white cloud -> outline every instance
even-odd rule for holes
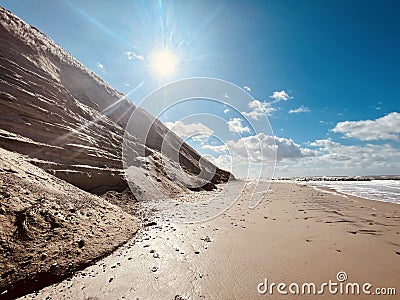
[[[268,102],[266,102],[258,100],[253,100],[248,103],[248,105],[251,110],[248,112],[242,112],[243,115],[247,117],[252,119],[257,120],[262,117],[271,115],[273,112],[277,110],[276,108],[271,105],[281,101],[286,101],[290,99],[293,99],[283,90],[281,91],[277,91],[273,92],[273,95],[269,97],[274,99],[274,101]],[[251,90],[250,87],[249,90]]]
[[[306,113],[310,112],[310,109],[309,108],[302,105],[302,106],[299,107],[295,109],[290,109],[289,112],[290,114],[297,113]]]
[[[331,139],[324,139],[322,140],[315,140],[315,141],[310,143],[310,146],[316,147],[320,147],[322,149],[331,149],[335,148],[340,145],[341,145],[340,143],[332,141]]]
[[[224,169],[232,168],[232,172],[239,177],[256,177],[260,176],[260,171],[262,177],[269,178],[273,172],[275,161],[281,162],[292,163],[301,159],[313,157],[317,151],[301,147],[290,139],[271,136],[263,133],[255,135],[241,138],[235,141],[231,140],[226,142],[225,145],[203,145],[203,149],[211,150],[219,156],[214,158],[214,162],[220,167]]]
[[[228,151],[228,147],[225,145],[212,145],[206,144],[202,146],[202,149],[209,150],[210,150],[216,153],[223,153]]]
[[[227,141],[225,145],[216,146],[208,145],[203,147],[210,150],[218,154],[218,160],[225,168],[229,165],[225,163],[231,160],[234,168],[232,172],[240,177],[246,176],[248,169],[251,175],[256,177],[261,166],[271,166],[276,156],[278,176],[282,175],[291,176],[332,175],[362,175],[385,174],[397,174],[400,167],[400,151],[390,144],[378,145],[374,144],[358,145],[344,145],[331,139],[317,140],[310,143],[310,147],[303,147],[296,143],[291,139],[270,136],[260,133],[256,135],[242,138],[236,141]],[[228,151],[232,156],[228,155]]]
[[[330,125],[329,124],[328,122],[321,120],[317,121],[321,124],[325,125],[326,126]]]
[[[369,144],[361,146],[357,145],[344,145],[326,138],[325,140],[317,140],[311,143],[310,146],[318,147],[319,155],[315,157],[314,161],[308,162],[309,165],[318,166],[319,163],[324,165],[326,169],[341,169],[342,173],[349,172],[355,172],[356,175],[360,175],[361,173],[368,174],[368,170],[376,170],[380,169],[383,171],[377,172],[383,174],[388,172],[384,170],[400,168],[400,151],[389,144],[379,145]]]
[[[220,155],[216,158],[214,158],[213,163],[215,163],[216,166],[224,170],[226,170],[230,172],[232,172],[232,160],[230,156],[222,155]]]
[[[276,157],[277,161],[288,160],[292,160],[315,155],[315,151],[305,148],[303,148],[290,139],[276,137],[262,133],[252,136],[240,138],[239,140],[226,142],[226,145],[217,146],[207,145],[203,148],[211,150],[217,153],[222,153],[228,151],[234,155],[247,159],[251,162],[256,163],[262,163],[274,161]]]
[[[277,102],[282,101],[286,101],[291,99],[294,97],[289,96],[287,92],[284,90],[280,90],[282,91],[277,91],[273,92],[272,96],[269,97],[273,99]]]
[[[204,155],[204,157],[215,165],[219,168],[227,171],[232,172],[233,165],[232,162],[232,157],[228,155],[220,155],[217,157],[216,157],[209,155]]]
[[[272,112],[276,110],[276,109],[272,107],[270,103],[266,102],[262,102],[258,100],[254,100],[250,102],[249,101],[248,105],[251,110],[250,112],[242,112],[243,115],[247,117],[252,119],[257,120],[261,117],[263,117],[266,115],[271,115]]]
[[[242,123],[243,120],[240,118],[234,118],[232,119],[231,119],[227,122],[228,126],[230,132],[239,133],[250,132],[250,128],[246,126],[245,127]]]
[[[315,147],[314,156],[306,157],[296,160],[285,160],[278,162],[278,166],[286,166],[282,169],[278,168],[276,172],[281,173],[276,176],[284,175],[289,176],[336,175],[348,175],[352,176],[361,175],[368,175],[397,174],[400,167],[400,151],[392,145],[388,144],[378,145],[374,144],[358,145],[344,145],[330,139],[316,140],[308,145]]]
[[[236,141],[228,141],[227,144],[230,151],[234,157],[239,157],[244,160],[247,160],[251,162],[256,163],[270,162],[275,160],[275,155],[277,147],[274,142],[274,138],[268,140],[262,140],[264,134],[261,133],[255,136],[251,136],[242,138]]]
[[[187,138],[188,137],[193,136],[193,139],[199,140],[200,141],[211,136],[214,132],[214,131],[205,125],[199,122],[195,123],[186,124],[181,121],[177,121],[175,122],[166,122],[165,125],[176,134],[183,139]]]
[[[144,57],[141,55],[131,51],[127,51],[123,53],[127,56],[127,57],[129,60],[136,59],[142,61],[144,61]]]
[[[106,73],[104,66],[102,63],[98,62],[97,65],[98,68],[104,73]]]
[[[250,87],[246,85],[247,86],[242,87],[247,91],[251,91],[251,88]]]
[[[224,110],[223,112],[225,113],[225,114],[229,112],[229,109],[227,108],[225,109]]]
[[[261,142],[263,149],[275,142],[276,147],[277,151],[277,160],[279,161],[289,159],[289,160],[302,158],[305,157],[313,156],[316,154],[311,149],[303,148],[299,145],[295,143],[292,139],[288,139],[280,137],[275,137],[261,133],[261,134],[256,135]]]
[[[351,121],[340,122],[331,130],[336,133],[342,133],[346,137],[350,138],[354,138],[365,141],[384,140],[391,140],[400,141],[400,113],[392,112],[387,115],[377,119],[373,120]]]

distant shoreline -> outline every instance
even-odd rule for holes
[[[288,180],[297,181],[361,181],[382,180],[400,180],[400,175],[369,175],[365,176],[323,176],[291,177],[287,177],[273,178],[274,181]]]
[[[305,184],[314,188],[322,190],[327,190],[337,194],[342,195],[353,197],[358,197],[369,200],[387,203],[400,204],[400,181],[390,180],[385,181],[381,179],[375,179],[368,181],[309,181],[305,182]]]

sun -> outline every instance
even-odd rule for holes
[[[162,76],[163,77],[168,77],[176,73],[178,64],[179,62],[178,57],[171,52],[167,50],[162,50],[157,52],[153,55],[151,64],[153,71],[157,74]]]

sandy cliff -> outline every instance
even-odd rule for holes
[[[31,163],[41,167],[58,177],[91,192],[102,193],[108,190],[122,190],[127,187],[121,175],[121,147],[125,126],[135,107],[131,102],[85,67],[41,32],[27,24],[6,10],[0,8],[0,104],[0,146],[6,149],[28,155],[32,158]],[[152,123],[151,129],[144,139],[138,138],[140,128],[132,128],[131,133],[132,148],[145,144],[150,150],[160,150],[163,139],[168,130],[163,124],[142,110],[139,115],[142,125]],[[182,142],[177,136],[171,134],[168,143],[170,148],[180,152],[180,164],[189,173],[198,174],[200,170],[199,161],[200,155],[190,147]],[[218,169],[212,181],[216,183],[228,180],[229,173]]]
[[[135,217],[137,204],[136,197],[130,193],[123,170],[122,155],[122,145],[125,134],[126,144],[132,155],[145,148],[145,156],[137,159],[145,164],[136,166],[139,176],[145,176],[149,165],[153,166],[155,181],[172,195],[188,191],[191,187],[190,174],[199,174],[205,168],[212,171],[215,167],[209,162],[199,163],[200,155],[173,133],[166,135],[169,131],[163,124],[143,110],[138,114],[139,126],[125,132],[125,128],[132,113],[137,108],[120,93],[111,87],[37,29],[29,25],[8,11],[0,7],[0,219],[0,298],[16,296],[55,281],[109,252],[134,234],[139,226]],[[213,189],[217,183],[227,181],[231,173],[216,168],[215,174],[198,189]],[[168,172],[178,172],[179,176],[167,176],[160,161],[163,157],[171,160]],[[139,135],[141,126],[150,127],[149,133],[144,137]],[[163,143],[168,150],[165,154],[159,153]],[[148,188],[136,183],[138,191]]]
[[[74,271],[87,265],[97,258],[107,254],[121,244],[134,235],[139,227],[136,217],[123,211],[120,207],[112,204],[105,199],[84,191],[62,180],[27,162],[24,156],[0,148],[0,285],[0,298],[11,298],[44,286],[63,278]]]

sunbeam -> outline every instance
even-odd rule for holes
[[[66,0],[66,3],[74,10],[80,14],[87,20],[98,27],[111,36],[130,47],[135,48],[132,44],[127,41],[120,36],[116,34],[97,20],[72,3],[68,0]]]

